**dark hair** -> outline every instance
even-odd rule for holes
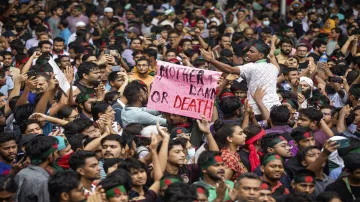
[[[93,118],[94,121],[96,121],[100,118],[99,115],[100,113],[104,114],[110,105],[107,102],[101,101],[97,102],[95,102],[92,104],[91,111]]]
[[[20,124],[24,122],[26,120],[28,120],[29,116],[33,113],[35,109],[35,105],[29,103],[27,104],[20,105],[15,108],[15,111],[14,116],[17,123]]]
[[[132,185],[131,183],[132,181],[129,173],[125,170],[120,168],[111,173],[104,179],[100,181],[98,185],[101,185],[104,190],[106,191],[117,186],[122,185],[124,186],[127,192],[130,191]]]
[[[301,192],[299,193],[294,193],[289,196],[291,197],[287,197],[285,200],[285,202],[313,202],[313,200],[311,196],[310,195],[306,193]]]
[[[112,92],[108,92],[105,94],[104,101],[105,102],[111,105],[116,97],[116,96],[120,95],[120,93],[116,91],[110,91]]]
[[[16,141],[16,135],[14,133],[10,132],[1,132],[0,135],[0,144],[1,144],[14,140],[12,141]]]
[[[140,61],[146,61],[148,65],[150,65],[150,61],[147,59],[145,58],[147,57],[140,57],[136,62],[137,65]]]
[[[77,173],[73,171],[69,170],[62,172],[57,172],[49,178],[48,183],[48,189],[50,197],[50,201],[53,202],[60,202],[61,194],[65,192],[66,193],[70,193],[72,189],[77,189],[80,183],[79,177]]]
[[[153,57],[154,57],[155,60],[157,57],[158,52],[155,50],[151,48],[146,48],[148,49],[144,49],[144,54],[148,55],[150,57],[148,58]]]
[[[344,164],[346,169],[350,172],[354,172],[353,171],[360,168],[360,153],[348,153],[347,155],[343,157]]]
[[[327,43],[323,40],[321,39],[317,39],[313,42],[312,46],[314,50],[317,48],[322,47],[320,46],[325,45],[326,47]]]
[[[311,132],[312,130],[310,129],[312,128],[299,126],[293,129],[292,130],[290,134],[293,139],[298,143],[300,143],[296,140],[299,140],[295,137],[299,136],[303,136],[306,132]]]
[[[113,71],[109,73],[107,79],[108,77],[108,82],[111,83],[109,82],[113,82],[120,76],[118,75],[119,71]]]
[[[13,177],[9,175],[0,175],[0,192],[4,191],[12,193],[16,193],[17,192],[17,188],[18,188],[16,183]]]
[[[137,101],[139,96],[142,89],[144,90],[140,85],[133,83],[131,83],[126,86],[124,91],[123,94],[127,100],[129,105],[132,104],[133,104]]]
[[[320,111],[313,107],[307,107],[309,108],[305,108],[300,111],[301,114],[306,116],[307,117],[312,121],[317,121],[318,125],[323,117],[323,115]]]
[[[249,125],[249,126],[243,129],[243,132],[246,134],[247,138],[246,136],[246,141],[250,139],[259,133],[260,133],[261,129],[262,130],[261,126],[255,125]]]
[[[108,169],[116,164],[118,164],[122,162],[124,160],[120,158],[106,158],[105,157],[103,166],[105,173],[108,173]]]
[[[41,41],[38,43],[38,47],[41,48],[42,48],[43,45],[47,44],[51,46],[52,46],[52,43],[50,41],[46,40],[45,41]]]
[[[73,107],[65,106],[61,108],[60,108],[56,115],[59,119],[61,119],[68,118],[71,114],[74,109]]]
[[[227,123],[222,121],[222,120],[219,119],[215,121],[213,125],[215,132],[216,132],[214,137],[216,141],[218,144],[219,148],[221,148],[221,149],[227,146],[227,137],[232,137],[234,131],[232,127],[237,125],[233,123]]]
[[[84,145],[83,145],[85,140],[90,137],[83,134],[78,134],[71,136],[72,137],[66,136],[67,137],[72,150],[75,151],[83,149]]]
[[[314,172],[310,170],[306,169],[301,169],[297,171],[296,170],[294,177],[294,178],[301,177],[311,176],[314,180],[316,176]],[[315,181],[314,182],[315,184]]]
[[[315,146],[311,146],[307,147],[298,153],[298,157],[297,158],[299,163],[301,164],[301,162],[305,160],[307,153],[311,150],[316,149],[320,150]]]
[[[38,25],[35,29],[35,33],[46,32],[47,32],[47,28],[42,25]]]
[[[280,47],[285,43],[291,44],[293,47],[293,43],[290,38],[286,37],[284,37],[280,42]]]
[[[101,140],[101,145],[103,145],[105,141],[117,141],[121,147],[125,147],[126,145],[126,140],[123,139],[125,138],[121,138],[123,137],[116,134],[111,134],[113,135],[109,135],[105,137]]]
[[[267,149],[270,147],[271,147],[272,140],[279,137],[280,136],[282,135],[278,133],[269,133],[271,134],[266,134],[266,135],[262,137],[261,142],[261,146],[262,152],[266,154],[267,153],[268,153]]]
[[[198,161],[198,165],[200,168],[211,158],[212,160],[215,156],[220,155],[220,152],[216,151],[204,150],[206,151],[203,151],[199,156]]]
[[[281,105],[277,106],[273,106],[270,111],[270,116],[271,122],[275,125],[287,125],[291,114],[287,106]]]
[[[96,64],[92,62],[84,61],[86,62],[82,62],[79,66],[77,72],[77,74],[80,80],[81,79],[83,78],[83,74],[89,75],[91,71],[93,71],[99,69],[99,66]]]
[[[28,126],[32,124],[38,124],[39,126],[40,127],[41,127],[40,123],[36,120],[32,119],[27,119],[29,120],[26,120],[20,124],[19,125],[20,132],[23,134],[25,134],[25,132]]]
[[[192,202],[197,200],[197,192],[195,188],[195,187],[192,186],[184,183],[178,182],[177,183],[173,183],[169,185],[164,194],[164,198],[166,202]]]
[[[87,151],[79,150],[81,151],[76,151],[70,155],[69,160],[69,165],[71,169],[75,171],[79,168],[83,167],[85,164],[86,159],[94,157],[94,158],[96,157],[96,153],[92,151]]]
[[[59,24],[64,26],[64,28],[67,28],[69,24],[67,20],[65,19],[61,19],[59,23]]]
[[[131,173],[131,169],[141,169],[146,170],[146,168],[145,164],[140,161],[140,160],[133,158],[128,158],[126,159],[120,163],[119,168],[121,168],[129,172],[130,173]]]
[[[52,148],[54,144],[57,144],[57,139],[53,137],[49,136],[38,136],[33,139],[33,140],[26,144],[26,152],[30,158],[31,159],[39,158],[47,151],[51,148]],[[43,159],[38,159],[41,160],[43,163],[48,157],[48,156],[46,157],[41,158]]]
[[[241,183],[241,180],[244,179],[249,179],[258,180],[260,182],[262,181],[260,180],[259,176],[254,173],[250,172],[248,172],[241,174],[236,180],[234,185],[234,189],[235,187],[236,189],[240,187]],[[260,183],[258,184],[260,185]]]
[[[64,42],[65,44],[65,40],[63,38],[59,37],[55,37],[53,40],[54,44],[56,42]]]
[[[336,199],[334,198],[340,199],[340,197],[337,192],[331,191],[326,191],[321,193],[316,197],[316,201],[319,202],[330,202],[334,199]]]
[[[233,96],[231,97],[227,97],[221,100],[219,106],[220,110],[223,112],[224,116],[224,118],[228,118],[232,117],[236,114],[236,110],[239,110],[242,106],[240,99],[237,97]]]

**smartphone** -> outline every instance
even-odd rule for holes
[[[105,49],[104,54],[110,55],[110,50],[106,50]]]
[[[329,82],[342,83],[343,83],[343,79],[339,77],[333,77],[329,76],[328,78]]]
[[[341,145],[338,147],[340,148],[345,148],[350,146],[350,144],[349,139],[342,139],[338,140],[334,140],[338,143],[337,144]]]
[[[120,71],[121,67],[120,69],[120,66],[112,66],[112,71]]]
[[[22,158],[27,158],[27,155],[24,153],[18,153],[17,155],[16,162],[20,161]]]
[[[299,84],[297,88],[297,92],[300,93],[302,92],[302,88],[300,84]]]
[[[37,73],[35,71],[31,70],[27,72],[27,74],[28,78],[35,77]]]

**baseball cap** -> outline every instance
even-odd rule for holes
[[[185,128],[181,127],[175,127],[177,128],[174,128],[171,130],[170,137],[172,139],[174,138],[179,134],[183,133],[186,134],[190,132]]]

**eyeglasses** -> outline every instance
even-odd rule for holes
[[[138,67],[148,67],[147,63],[146,65],[144,64],[142,65],[140,64],[135,65]]]

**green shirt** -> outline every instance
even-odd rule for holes
[[[199,185],[202,186],[207,189],[209,193],[209,197],[208,198],[209,202],[211,202],[215,200],[217,196],[216,193],[216,187],[213,186],[208,184],[202,180],[202,178],[200,178],[200,180],[194,183],[195,185]],[[225,180],[225,183],[231,188],[235,187],[234,186],[234,182],[227,180]],[[224,199],[223,201],[227,201],[231,199],[229,197],[228,195],[228,191],[229,191],[227,188]]]

